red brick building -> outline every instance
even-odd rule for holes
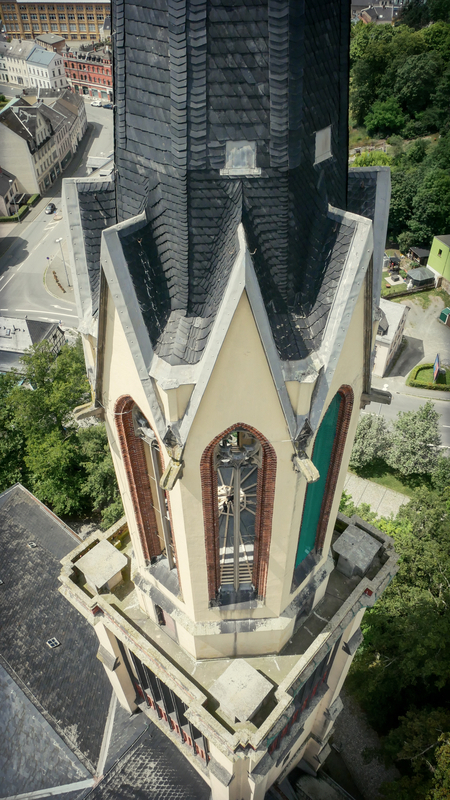
[[[113,96],[112,89],[112,58],[111,51],[106,47],[95,51],[87,52],[76,52],[65,54],[64,63],[67,80],[74,90],[81,94],[105,101],[111,101]]]

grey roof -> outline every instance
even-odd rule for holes
[[[58,54],[54,53],[52,50],[48,50],[40,47],[36,47],[30,54],[27,58],[27,62],[33,64],[44,67],[48,67]]]
[[[424,258],[430,255],[430,250],[428,249],[412,246],[411,245],[410,250],[419,258]]]
[[[375,209],[377,182],[377,172],[371,168],[349,169],[348,176],[347,209],[352,212],[359,214],[372,220],[373,221],[375,217]]]
[[[2,664],[14,679],[22,681],[28,696],[44,715],[51,726],[73,750],[78,746],[80,759],[92,772],[98,758],[111,692],[111,688],[103,667],[95,657],[98,647],[98,640],[91,626],[59,593],[60,559],[69,553],[79,542],[75,534],[23,487],[18,485],[0,495],[0,538],[2,557],[0,576],[4,583],[1,588],[2,622],[0,630],[0,651],[4,660]],[[55,636],[62,644],[51,651],[45,641]],[[32,549],[27,546],[33,540],[38,546]]]
[[[387,343],[390,343],[393,339],[403,318],[407,314],[406,306],[381,298],[380,301],[380,308],[383,314],[384,320],[380,320],[377,339]]]
[[[443,243],[447,246],[450,247],[450,234],[448,235],[438,235],[434,237]]]
[[[176,746],[156,726],[152,725],[144,731],[128,751],[110,770],[103,780],[90,792],[85,796],[88,800],[134,800],[138,797],[159,800],[209,800],[211,796],[211,789],[189,763]]]
[[[61,42],[65,42],[65,38],[59,35],[50,33],[43,33],[35,36],[35,41],[42,41],[48,44],[55,44]]]
[[[5,56],[23,60],[26,60],[36,48],[36,43],[17,39],[13,39],[9,42],[0,42],[0,53]]]
[[[169,1],[167,12],[155,9],[149,14],[145,0],[121,5],[127,28],[127,48],[117,42],[115,65],[117,182],[118,222],[146,211],[149,225],[138,236],[122,237],[122,245],[155,351],[173,363],[195,363],[201,357],[235,258],[237,227],[242,220],[281,358],[298,358],[321,340],[323,310],[319,295],[328,268],[333,269],[334,237],[339,250],[342,242],[327,217],[328,203],[345,208],[347,173],[347,106],[349,5],[324,1],[297,5],[281,0],[273,13],[270,4],[258,2],[237,3],[203,2],[189,24],[189,38],[185,39],[185,23],[174,0]],[[227,140],[255,142],[261,176],[236,179],[221,176]],[[315,132],[332,125],[332,157],[315,166]]]
[[[410,280],[423,282],[430,281],[435,279],[435,274],[430,270],[423,266],[421,267],[414,268],[408,271],[407,276],[412,279]]]
[[[9,181],[12,180],[14,181],[16,178],[16,176],[0,166],[0,195],[4,197],[10,189],[10,185]]]
[[[102,181],[77,181],[78,200],[84,239],[84,245],[92,304],[92,314],[96,314],[98,307],[100,279],[100,257],[101,235],[102,230],[115,223],[116,219],[115,186],[113,181],[106,180]]]

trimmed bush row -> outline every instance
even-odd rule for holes
[[[19,208],[19,210],[18,214],[14,214],[13,216],[6,216],[0,217],[0,223],[3,222],[17,222],[19,217],[20,218],[21,218],[27,214],[29,210],[29,206],[28,205],[24,205]]]
[[[446,383],[423,382],[418,380],[417,379],[418,374],[425,369],[433,369],[433,364],[420,364],[413,369],[407,379],[406,385],[411,386],[415,388],[423,388],[427,389],[434,390],[450,391],[450,386]]]

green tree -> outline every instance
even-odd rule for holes
[[[378,459],[384,459],[389,449],[391,442],[391,438],[387,426],[385,418],[374,414],[364,414],[359,421],[356,433],[350,460],[350,467],[357,471]]]
[[[412,201],[412,216],[408,222],[408,227],[413,235],[415,244],[427,246],[431,245],[434,234],[441,230],[446,230],[450,216],[450,176],[446,170],[435,168],[427,171]]]
[[[394,88],[395,98],[401,107],[412,116],[425,109],[429,103],[431,95],[435,92],[442,72],[443,66],[441,56],[433,51],[409,56],[403,64],[398,68]]]
[[[377,100],[374,102],[364,120],[364,124],[370,135],[374,135],[387,136],[391,134],[399,132],[405,124],[406,118],[397,100],[393,96],[385,101]]]
[[[27,440],[26,454],[25,459],[29,474],[29,488],[41,501],[49,505],[56,514],[78,514],[89,511],[89,505],[83,493],[83,487],[85,480],[85,474],[80,462],[80,449],[77,439],[76,432],[72,431],[66,437],[56,428],[40,436],[34,435]]]
[[[432,472],[436,465],[438,457],[438,447],[441,443],[438,425],[439,415],[435,410],[432,402],[428,401],[416,411],[400,412],[393,424],[393,433],[390,446],[386,456],[386,462],[393,468],[403,475],[420,474],[427,474]]]
[[[81,464],[85,471],[86,476],[81,490],[83,495],[89,499],[93,512],[102,512],[102,518],[108,528],[123,515],[123,508],[108,442],[105,425],[98,424],[86,428],[80,429],[78,433],[78,440],[81,456]]]
[[[24,456],[25,437],[16,419],[14,404],[11,399],[11,395],[17,384],[18,376],[10,373],[8,374],[0,375],[0,493],[17,482],[24,482],[26,478],[26,467]]]
[[[447,496],[450,497],[450,457],[440,455],[437,460],[436,464],[431,475],[431,479],[433,487],[437,492],[443,493],[447,493]]]

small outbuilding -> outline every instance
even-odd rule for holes
[[[413,286],[419,288],[434,287],[435,283],[435,276],[433,272],[426,267],[418,267],[414,268],[407,273],[407,281],[412,283]]]
[[[379,323],[375,347],[375,357],[373,371],[374,376],[384,377],[396,356],[401,345],[408,311],[408,307],[400,303],[394,303],[381,297],[380,304],[381,317]]]
[[[441,312],[439,317],[439,321],[440,321],[444,324],[450,327],[450,308],[446,306]]]
[[[408,254],[408,258],[422,266],[426,266],[427,264],[430,253],[431,250],[417,247],[410,247]]]

